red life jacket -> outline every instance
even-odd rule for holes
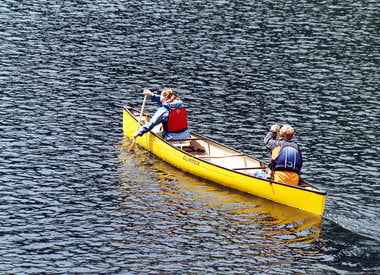
[[[187,114],[187,112],[185,108],[175,108],[177,109],[170,110],[170,111],[166,125],[164,123],[164,128],[166,132],[181,132],[187,129],[188,125]]]

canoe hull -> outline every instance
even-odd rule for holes
[[[225,168],[203,159],[178,148],[167,142],[156,134],[148,131],[144,136],[137,138],[137,143],[163,160],[173,165],[182,170],[205,179],[215,182],[224,186],[290,206],[320,215],[324,213],[324,208],[326,193],[315,188],[311,190],[300,187],[296,187],[259,178],[253,176],[245,173]],[[123,108],[123,131],[126,136],[132,138],[137,126],[136,114],[132,114],[129,109]],[[192,138],[207,139],[203,137],[192,133]],[[235,156],[236,159],[240,156]]]

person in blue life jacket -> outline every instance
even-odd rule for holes
[[[284,125],[281,127],[278,125],[273,125],[268,133],[264,139],[264,144],[267,149],[271,151],[271,160],[269,167],[272,171],[271,179],[275,181],[292,185],[298,185],[300,180],[299,176],[302,166],[302,156],[301,151],[297,143],[292,140],[294,136],[294,129],[289,125]]]
[[[178,94],[174,90],[170,89],[164,89],[160,95],[156,95],[149,90],[144,90],[143,93],[145,95],[151,96],[152,100],[153,101],[158,103],[159,107],[155,113],[152,117],[149,122],[142,126],[134,135],[134,140],[138,137],[143,135],[154,128],[158,124],[162,123],[164,130],[164,138],[168,140],[189,139],[190,137],[190,132],[188,128],[187,114],[186,110],[183,106],[183,103]]]

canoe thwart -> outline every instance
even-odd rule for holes
[[[233,170],[246,170],[261,169],[265,169],[268,167],[264,166],[260,166],[262,167],[253,167],[239,168],[233,168]]]
[[[167,141],[172,142],[181,142],[185,141],[200,140],[208,140],[204,138],[189,138],[187,139],[172,139]]]

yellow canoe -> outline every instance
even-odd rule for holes
[[[168,141],[161,137],[162,128],[159,124],[151,131],[142,136],[137,138],[137,143],[158,157],[182,170],[192,174],[228,187],[234,189],[290,206],[319,215],[323,215],[326,195],[326,192],[304,182],[299,186],[294,186],[276,182],[267,179],[254,176],[254,171],[266,171],[267,163],[214,141],[198,134],[192,133],[190,139],[186,140]],[[131,139],[136,130],[140,112],[136,110],[124,107],[123,112],[123,133]],[[149,121],[150,117],[146,114],[142,115],[142,123]]]

